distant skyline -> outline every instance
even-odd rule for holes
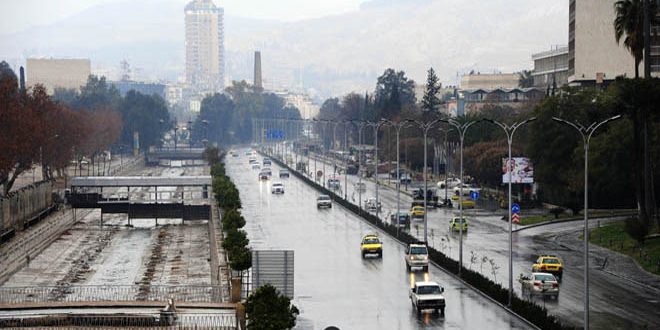
[[[225,15],[259,19],[269,19],[283,21],[296,21],[340,14],[358,10],[360,5],[368,0],[346,0],[314,1],[312,5],[309,0],[281,0],[277,1],[269,0],[213,0],[216,5],[225,8]],[[29,28],[47,25],[67,18],[99,4],[127,2],[124,0],[57,0],[53,1],[35,0],[2,0],[8,2],[1,5],[5,14],[0,21],[0,34],[16,33]],[[189,0],[174,0],[181,3],[181,9]]]

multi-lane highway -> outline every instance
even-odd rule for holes
[[[335,203],[331,209],[317,210],[316,203],[317,191],[295,177],[280,180],[277,176],[279,166],[273,165],[273,178],[267,181],[258,179],[258,170],[251,170],[246,156],[226,158],[227,172],[239,189],[242,203],[242,212],[247,222],[246,229],[252,248],[257,250],[280,249],[290,249],[295,251],[295,295],[294,302],[301,310],[298,322],[300,329],[322,329],[333,324],[341,329],[414,329],[432,327],[440,327],[452,329],[512,329],[529,328],[526,324],[508,313],[502,308],[467,288],[451,276],[436,267],[431,267],[428,273],[407,273],[404,261],[404,246],[394,240]],[[412,282],[426,279],[437,281],[444,286],[447,305],[444,317],[426,312],[419,318],[413,310],[408,295]],[[380,235],[384,244],[384,255],[382,259],[362,259],[359,248],[362,235],[375,232]],[[284,182],[285,192],[282,196],[271,194],[271,184],[276,181]]]
[[[563,259],[565,269],[558,300],[533,298],[540,304],[546,307],[553,314],[560,316],[561,320],[576,326],[582,326],[584,299],[583,288],[584,274],[582,246],[579,237],[583,223],[578,221],[522,230],[513,234],[513,264],[514,290],[520,295],[520,285],[517,281],[519,275],[530,272],[532,264],[539,254],[555,254]],[[656,312],[660,306],[659,290],[623,279],[599,268],[605,260],[592,253],[590,260],[590,291],[591,329],[660,327],[660,315]],[[479,272],[508,288],[508,225],[500,216],[478,209],[465,211],[469,220],[469,230],[463,237],[463,265]],[[432,209],[428,210],[428,245],[458,260],[459,250],[459,234],[450,231],[448,222],[452,216],[458,216],[458,209]],[[380,217],[386,221],[389,213],[396,213],[397,197],[396,190],[381,184],[379,188],[379,198],[383,206]],[[344,176],[339,176],[343,189],[347,189],[347,199],[357,205],[359,201],[359,194],[354,188],[359,178],[350,174],[346,179],[348,183],[344,188]],[[367,191],[362,192],[362,201],[375,196],[375,181],[362,179]],[[423,221],[417,220],[412,223],[410,233],[423,241]],[[408,194],[400,193],[401,210],[409,210],[412,199]],[[329,173],[333,171],[332,161],[327,160],[325,168]],[[324,167],[319,157],[316,166],[317,171]],[[314,171],[314,160],[312,159],[309,172]],[[607,221],[601,220],[601,225]]]

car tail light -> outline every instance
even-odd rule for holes
[[[552,283],[552,287],[555,288],[559,287],[558,286],[558,283]]]
[[[534,286],[541,286],[541,282],[539,281],[534,281]]]

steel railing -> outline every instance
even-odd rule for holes
[[[126,286],[52,286],[30,287],[0,287],[0,304],[11,304],[49,302],[96,302],[129,301],[166,301],[170,299],[179,302],[201,302],[209,303],[222,302],[222,288],[218,286],[145,286],[136,285]]]

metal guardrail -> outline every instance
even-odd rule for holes
[[[166,301],[170,299],[179,302],[197,302],[201,303],[222,302],[222,288],[218,286],[148,286],[133,285],[129,286],[57,286],[35,287],[0,287],[0,303],[9,304],[44,302],[91,302],[134,301]]]
[[[188,313],[182,313],[171,314],[165,313],[110,315],[88,314],[41,314],[37,313],[25,314],[7,314],[3,313],[0,317],[0,328],[17,328],[56,327],[60,329],[95,329],[111,327],[118,328],[161,329],[239,329],[236,317],[233,313],[224,314]]]

